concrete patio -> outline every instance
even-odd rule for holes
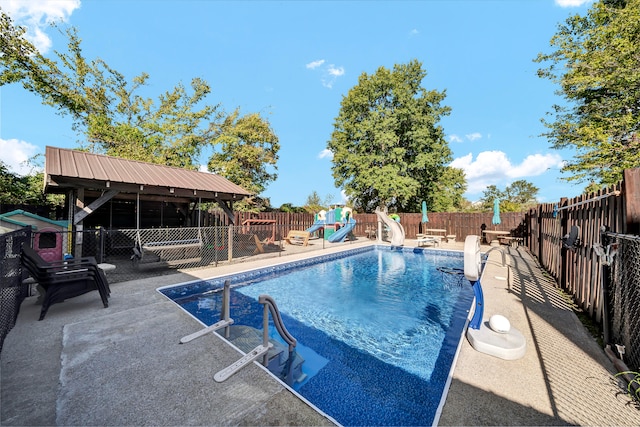
[[[1,356],[1,425],[333,425],[332,421],[284,387],[259,365],[254,364],[222,383],[213,382],[213,375],[239,358],[238,352],[213,333],[187,344],[177,344],[180,338],[201,328],[200,324],[155,290],[161,286],[226,274],[372,243],[368,241],[317,251],[208,269],[195,270],[137,281],[112,284],[110,307],[106,310],[93,292],[53,306],[43,321],[38,322],[39,307],[32,296],[24,302],[16,325],[7,336]],[[525,249],[505,247],[508,267],[503,266],[500,252],[492,251],[482,279],[485,298],[485,319],[494,314],[504,314],[527,339],[527,352],[521,360],[507,361],[476,352],[464,338],[454,369],[449,392],[439,419],[439,425],[640,425],[640,412],[612,377],[613,365],[579,321],[566,300]],[[442,243],[441,248],[462,249],[462,242]],[[407,241],[406,246],[415,245],[416,241]]]

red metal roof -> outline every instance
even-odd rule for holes
[[[76,187],[83,186],[97,189],[116,188],[120,186],[123,191],[137,191],[142,187],[148,194],[168,194],[170,189],[174,190],[172,194],[183,193],[195,196],[202,192],[210,195],[221,193],[217,196],[227,199],[221,195],[235,195],[241,198],[251,195],[248,191],[219,175],[191,170],[119,158],[80,151],[47,146],[45,156],[45,187],[50,190],[56,187]]]

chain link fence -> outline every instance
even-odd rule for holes
[[[640,371],[640,236],[611,233],[605,233],[608,243],[604,248],[606,258],[605,264],[609,263],[610,274],[604,276],[605,286],[609,300],[609,321],[610,341],[615,344],[620,358],[634,371]]]
[[[338,244],[348,244],[376,238],[371,232],[378,224],[358,223],[342,242],[332,243],[325,239],[323,228],[310,233],[306,246],[301,239],[287,241],[288,233],[292,230],[290,226],[273,224],[265,225],[165,228],[147,229],[105,229],[85,230],[81,232],[63,232],[68,235],[64,241],[68,243],[61,253],[77,254],[95,257],[98,263],[109,264],[116,267],[107,270],[107,276],[110,283],[134,280],[146,277],[175,273],[176,269],[186,269],[212,267],[222,264],[236,263],[263,258],[275,258],[295,253],[316,251]]]
[[[22,229],[0,235],[0,352],[1,352],[5,337],[15,324],[21,303],[28,294],[29,290],[29,285],[23,284],[23,274],[21,262],[21,249],[23,244],[31,245],[31,227]]]
[[[66,256],[94,257],[105,269],[108,281],[114,283],[174,273],[178,269],[203,268],[264,258],[274,258],[302,252],[312,252],[336,245],[350,244],[376,238],[377,223],[359,222],[341,241],[332,243],[325,238],[325,230],[321,228],[309,233],[309,240],[305,243],[303,239],[287,239],[292,226],[272,224],[264,225],[197,227],[143,229],[105,229],[101,228],[89,230],[34,233],[28,228],[0,235],[0,274],[2,281],[0,288],[0,352],[5,336],[15,323],[20,305],[29,292],[30,285],[23,283],[27,276],[23,274],[20,257],[22,244],[28,244],[41,254],[46,252],[48,259],[62,259]],[[383,232],[383,239],[387,238]]]

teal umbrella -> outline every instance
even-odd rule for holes
[[[429,221],[427,214],[427,206],[426,201],[423,201],[422,204],[422,222],[425,223]]]
[[[494,201],[493,215],[492,222],[493,225],[498,225],[501,223],[500,212],[500,201],[497,197]]]

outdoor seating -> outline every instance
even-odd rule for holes
[[[236,239],[238,248],[243,251],[247,250],[249,248],[255,248],[252,254],[255,255],[265,252],[264,247],[264,243],[260,240],[256,234],[237,234]]]
[[[294,230],[290,230],[286,236],[285,241],[290,244],[299,243],[303,245],[307,247],[310,236],[310,232],[306,231]]]
[[[437,236],[429,235],[429,236],[421,234],[417,234],[417,244],[419,247],[425,245],[423,246],[430,245],[439,246],[442,238],[441,236]]]
[[[108,307],[108,298],[110,294],[109,286],[105,275],[98,265],[93,257],[66,260],[62,261],[45,262],[33,248],[26,246],[22,246],[21,261],[32,277],[45,291],[39,320],[43,320],[50,306],[52,305],[97,289],[105,308]]]

